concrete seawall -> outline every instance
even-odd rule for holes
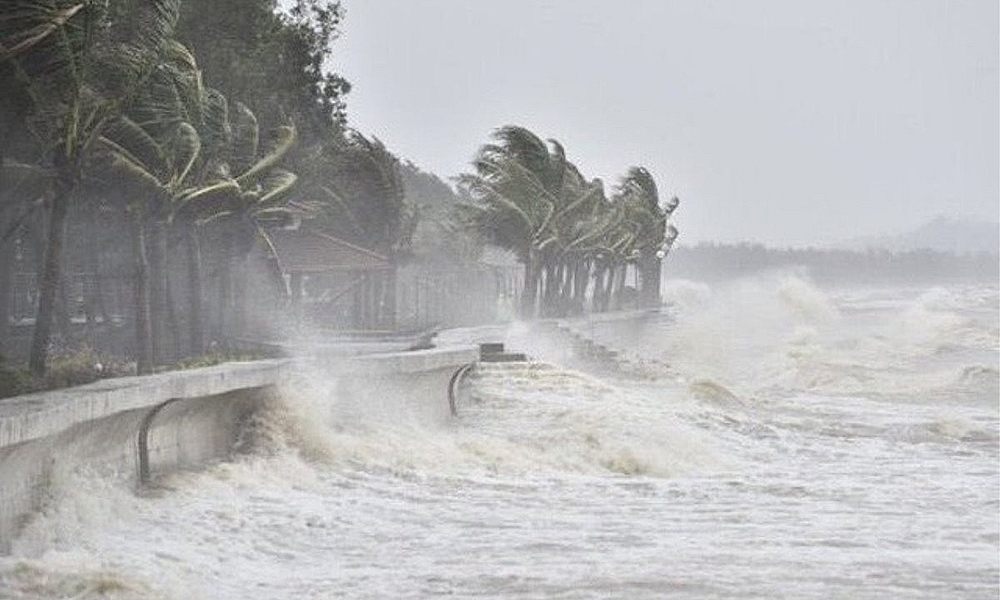
[[[478,358],[472,347],[345,357],[319,353],[309,358],[232,363],[200,369],[102,381],[79,387],[0,400],[0,552],[6,552],[21,526],[43,503],[48,489],[60,472],[84,467],[98,475],[139,482],[169,470],[191,468],[228,457],[236,450],[247,419],[263,407],[267,400],[295,389],[297,379],[307,373],[320,374],[338,396],[359,403],[376,403],[391,397],[422,405],[420,410],[446,420],[448,413],[447,383],[454,370]]]

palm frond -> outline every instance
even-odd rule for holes
[[[179,184],[185,181],[199,156],[201,148],[201,139],[193,126],[185,122],[178,125],[173,139],[172,150],[174,168],[173,183]]]
[[[274,166],[282,160],[287,153],[294,145],[296,140],[297,134],[293,125],[279,127],[272,146],[266,154],[254,163],[244,172],[238,175],[236,179],[241,184],[245,184]]]
[[[16,8],[5,7],[4,21],[14,21],[19,16],[24,19],[31,19],[37,21],[24,29],[16,32],[12,39],[0,40],[0,63],[5,62],[29,51],[61,30],[71,18],[84,9],[86,4],[82,2],[71,6],[59,8],[53,6],[49,11],[30,11],[18,13]],[[27,8],[39,3],[20,3]]]
[[[262,181],[259,199],[256,201],[256,205],[261,208],[269,208],[285,199],[294,187],[298,178],[294,173],[279,169],[272,169]]]
[[[235,112],[232,116],[232,128],[231,157],[241,171],[248,170],[257,157],[259,141],[259,127],[257,119],[253,112],[243,103],[236,102]]]
[[[108,123],[103,129],[100,137],[105,146],[114,152],[123,156],[129,162],[140,167],[147,172],[149,176],[163,183],[168,182],[171,178],[171,161],[165,148],[146,131],[128,117],[122,116]]]

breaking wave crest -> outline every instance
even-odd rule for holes
[[[624,389],[582,373],[539,361],[525,364],[479,365],[462,385],[458,420],[442,423],[426,417],[411,404],[445,402],[443,398],[404,398],[375,407],[358,405],[345,398],[338,398],[323,384],[298,389],[294,399],[272,405],[254,425],[259,447],[268,452],[292,450],[307,460],[338,469],[389,472],[402,475],[425,474],[448,477],[539,474],[547,472],[643,474],[662,477],[717,467],[725,462],[706,435],[678,419],[671,398],[661,390]]]
[[[733,574],[727,597],[739,597],[760,566],[733,565],[733,551],[750,557],[766,543],[815,581],[837,571],[864,548],[883,565],[887,546],[904,553],[920,538],[939,545],[942,524],[956,529],[951,548],[986,548],[972,561],[995,574],[995,529],[982,534],[983,511],[955,520],[956,495],[971,494],[962,505],[982,508],[974,479],[996,464],[998,382],[996,292],[944,289],[905,294],[821,290],[801,276],[785,274],[714,287],[687,281],[664,284],[671,307],[636,330],[609,321],[578,329],[610,348],[641,356],[641,366],[598,377],[541,360],[525,364],[480,365],[461,386],[458,418],[439,419],[446,397],[391,396],[364,404],[344,395],[333,376],[306,373],[253,420],[244,440],[250,453],[199,472],[176,473],[160,479],[155,489],[136,496],[130,485],[78,470],[56,472],[49,499],[16,541],[13,556],[0,558],[0,598],[170,598],[321,597],[332,590],[349,597],[395,597],[455,589],[479,596],[512,596],[558,571],[566,574],[566,591],[590,575],[576,563],[607,561],[613,571],[646,576],[666,544],[686,547],[692,556],[681,576],[716,584]],[[528,325],[514,327],[516,350],[557,352]],[[810,548],[836,560],[801,565],[801,551]],[[920,558],[948,555],[931,545],[916,548]],[[914,555],[904,555],[898,573],[910,577]],[[770,589],[760,596],[779,597],[788,588]],[[659,583],[678,577],[672,564]],[[721,530],[730,534],[724,545],[714,543]],[[615,574],[608,586],[628,583]]]
[[[934,288],[910,295],[891,290],[882,293],[822,290],[797,274],[777,274],[713,287],[685,280],[665,282],[666,316],[659,327],[637,336],[617,336],[613,328],[597,329],[594,334],[601,342],[615,348],[641,347],[645,357],[671,365],[660,375],[678,377],[690,382],[713,381],[741,397],[800,391],[816,393],[908,396],[918,398],[953,394],[982,401],[996,396],[998,372],[990,363],[1000,348],[1000,331],[997,324],[998,297],[995,290]]]

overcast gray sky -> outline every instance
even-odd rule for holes
[[[354,84],[347,107],[352,126],[382,139],[394,152],[445,178],[461,172],[494,128],[512,122],[561,141],[583,173],[613,182],[632,165],[645,165],[657,178],[664,198],[677,194],[683,202],[675,218],[684,242],[752,240],[781,245],[821,244],[858,235],[902,231],[942,213],[998,219],[998,129],[998,4],[996,0],[721,1],[697,0],[344,0],[347,14],[333,67]]]

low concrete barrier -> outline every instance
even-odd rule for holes
[[[158,473],[183,468],[190,468],[229,456],[234,450],[246,422],[271,397],[295,386],[295,378],[316,370],[336,386],[337,396],[361,403],[377,402],[389,395],[430,404],[430,412],[448,417],[449,409],[447,392],[449,379],[453,372],[476,357],[476,350],[470,347],[345,357],[321,354],[307,358],[231,363],[200,369],[102,381],[78,387],[0,400],[0,552],[6,552],[18,530],[43,501],[55,473],[84,466],[99,475],[143,482]]]

